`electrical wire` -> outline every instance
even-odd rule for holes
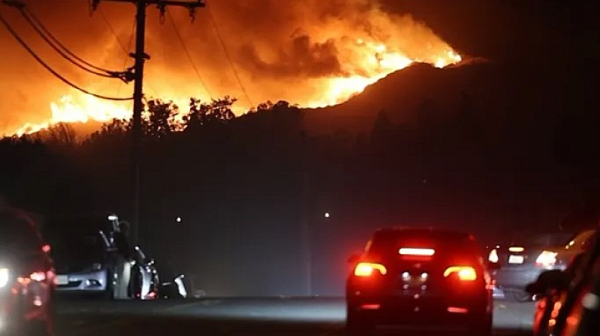
[[[119,78],[116,72],[100,72],[89,68],[79,63],[73,59],[64,51],[60,47],[56,45],[46,36],[42,30],[26,12],[25,10],[21,9],[20,11],[22,15],[26,20],[34,29],[43,40],[47,43],[62,57],[74,65],[83,70],[87,72],[101,77],[110,78]]]
[[[241,89],[251,106],[254,106],[245,87],[242,82],[236,67],[235,66],[229,53],[227,48],[221,35],[217,24],[212,13],[208,4],[207,3],[206,7],[210,20],[212,23],[218,39],[223,49],[227,59],[239,85],[240,85]]]
[[[167,11],[167,14],[172,24],[178,38],[187,57],[201,84],[212,101],[213,97],[208,89],[208,88],[204,80],[200,74],[195,64],[187,47],[173,18],[170,11]]]
[[[125,56],[123,62],[123,68],[125,68],[127,64],[127,62],[130,57],[128,50],[130,50],[132,46],[133,42],[134,35],[135,33],[136,19],[134,18],[131,31],[130,37],[128,41],[127,48],[125,49],[124,47]],[[117,92],[117,95],[121,95],[120,94],[122,87],[123,82],[122,81],[119,85]]]
[[[64,83],[79,91],[83,93],[100,99],[116,101],[125,101],[133,99],[132,97],[128,98],[118,98],[105,96],[93,93],[80,87],[73,83],[68,80],[53,69],[38,56],[16,32],[5,18],[0,14],[0,22],[5,26],[8,31],[34,59],[48,71]]]
[[[131,58],[130,51],[132,47],[133,40],[135,33],[136,21],[135,17],[133,21],[133,25],[130,37],[128,43],[127,47],[121,42],[113,26],[103,12],[102,13],[100,8],[99,10],[104,21],[117,42],[121,47],[125,54],[125,58],[123,67],[126,67],[127,59]],[[158,92],[152,84],[146,80],[146,83],[155,96],[158,96]],[[119,94],[121,89],[121,84],[118,89],[117,94]]]
[[[110,74],[111,73],[120,73],[117,71],[113,71],[96,66],[84,60],[76,55],[72,52],[53,35],[40,21],[33,13],[26,8],[23,9],[27,14],[39,27],[46,36],[56,44],[56,46],[62,49],[65,53],[79,62],[89,67],[98,71]]]
[[[126,48],[125,46],[118,37],[118,36],[114,28],[108,19],[103,12],[101,8],[99,8],[98,11],[112,34],[115,38],[115,39],[122,49],[126,54],[129,54],[129,48]],[[132,33],[129,44],[129,46],[131,46],[131,42],[133,35]],[[134,26],[135,28],[135,24],[134,22]]]

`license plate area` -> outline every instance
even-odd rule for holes
[[[524,256],[520,255],[510,255],[508,261],[509,264],[523,264],[525,260]]]
[[[56,285],[61,286],[68,285],[69,283],[69,279],[67,275],[56,275],[55,279],[55,283]]]

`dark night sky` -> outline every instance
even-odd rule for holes
[[[598,31],[598,3],[594,1],[542,0],[457,0],[450,1],[438,0],[419,1],[404,0],[387,0],[383,2],[392,10],[412,13],[416,18],[424,21],[453,46],[473,56],[485,57],[491,60],[524,61],[540,64],[562,64],[591,57],[598,57],[599,46]]]

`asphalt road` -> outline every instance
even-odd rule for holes
[[[239,336],[243,335],[270,336],[280,335],[291,336],[344,336],[345,309],[344,300],[337,298],[254,298],[220,299],[210,299],[187,301],[120,302],[81,300],[60,301],[57,310],[57,336],[94,336],[98,335],[125,336],[155,336],[216,335]],[[533,304],[504,301],[497,301],[494,322],[497,335],[508,336],[522,336],[530,334],[533,309]]]

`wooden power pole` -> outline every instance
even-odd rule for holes
[[[149,5],[156,5],[162,15],[164,15],[168,7],[180,7],[187,8],[190,12],[192,19],[195,17],[196,9],[201,8],[206,6],[203,0],[188,1],[168,0],[93,0],[92,5],[95,10],[101,2],[117,2],[134,4],[137,10],[136,21],[136,49],[134,54],[129,54],[135,59],[134,72],[134,86],[133,127],[132,131],[133,143],[133,195],[133,238],[134,244],[138,244],[140,221],[140,212],[141,206],[140,198],[141,180],[140,176],[142,156],[141,154],[142,126],[142,113],[144,109],[143,96],[143,85],[145,61],[151,59],[145,50],[146,10]]]

